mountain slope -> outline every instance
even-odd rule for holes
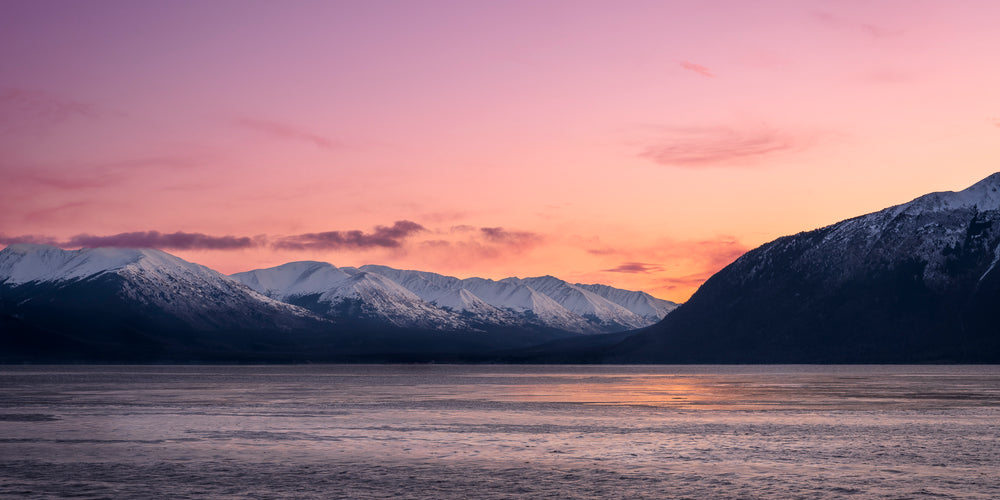
[[[0,361],[291,360],[360,360],[489,359],[489,352],[522,348],[560,339],[632,328],[652,321],[599,294],[552,277],[494,280],[471,278],[465,280],[428,273],[375,266],[337,268],[321,262],[296,262],[228,277],[210,269],[153,249],[101,248],[68,251],[44,245],[11,245],[0,252]],[[608,288],[616,297],[639,293]]]
[[[641,293],[608,288],[600,292],[613,294],[628,305],[619,304],[585,288],[567,283],[550,276],[524,279],[508,278],[497,281],[480,278],[460,279],[428,272],[400,270],[385,266],[367,265],[360,268],[337,268],[329,264],[312,262],[298,262],[272,268],[233,274],[233,278],[272,298],[306,307],[315,312],[335,319],[356,318],[403,327],[416,327],[448,331],[488,331],[497,329],[548,330],[587,334],[620,331],[646,326],[662,318],[648,316],[651,310],[669,311],[672,303],[649,297],[646,302],[637,298]],[[629,310],[630,306],[639,308],[641,315]]]
[[[1000,324],[996,313],[1000,300],[1000,172],[963,191],[931,193],[904,204],[815,230],[781,238],[752,250],[708,280],[691,299],[659,323],[615,346],[605,360],[622,362],[1000,362]]]
[[[457,315],[433,306],[405,288],[382,275],[353,268],[337,268],[329,263],[309,262],[294,262],[273,268],[256,270],[234,274],[233,278],[268,296],[281,301],[300,305],[322,315],[339,320],[380,322],[397,327],[424,328],[442,330],[460,330],[467,326]]]
[[[507,278],[497,281],[481,278],[460,279],[426,272],[400,270],[382,266],[365,265],[362,269],[384,274],[429,302],[441,307],[468,312],[487,311],[491,314],[516,313],[529,315],[549,325],[587,333],[594,332],[618,331],[643,327],[660,320],[677,305],[671,302],[655,298],[644,293],[618,289],[604,285],[574,285],[550,276],[530,278]]]
[[[601,284],[582,284],[578,283],[575,286],[591,292],[625,308],[649,322],[657,322],[661,320],[668,314],[678,307],[677,303],[656,298],[644,292],[624,290]]]
[[[57,357],[127,359],[242,350],[251,342],[266,338],[279,342],[295,342],[292,333],[312,331],[329,326],[327,322],[303,309],[267,298],[234,280],[203,266],[188,262],[159,250],[102,248],[67,251],[41,245],[11,245],[0,252],[0,315],[5,326],[0,341],[4,346],[3,358],[10,358],[33,345]]]

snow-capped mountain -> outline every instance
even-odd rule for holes
[[[204,266],[189,262],[159,250],[150,249],[99,248],[68,251],[45,245],[17,244],[0,251],[0,284],[10,287],[53,285],[61,288],[102,279],[115,278],[120,285],[119,296],[144,306],[156,308],[171,314],[195,327],[221,326],[235,318],[224,316],[223,312],[233,316],[243,316],[249,311],[263,308],[275,313],[303,317],[312,315],[300,308],[268,298],[235,280]]]
[[[623,290],[604,285],[574,285],[550,276],[531,278],[507,278],[496,281],[482,278],[460,279],[427,272],[399,270],[384,266],[366,265],[362,269],[385,275],[433,304],[454,310],[471,311],[486,306],[519,313],[529,312],[536,316],[569,325],[580,323],[578,317],[583,317],[589,325],[586,329],[601,325],[611,330],[621,330],[646,326],[660,320],[677,306],[672,302],[653,297],[643,292]]]
[[[475,329],[494,327],[543,327],[579,333],[596,333],[640,328],[659,320],[662,316],[650,316],[651,311],[662,310],[664,315],[676,305],[640,292],[632,292],[605,287],[624,305],[582,287],[549,276],[523,279],[508,278],[497,281],[480,278],[460,279],[428,272],[401,270],[375,265],[367,265],[360,268],[337,268],[329,264],[310,262],[298,262],[267,269],[238,273],[232,276],[258,291],[276,299],[306,306],[313,303],[312,310],[336,317],[348,311],[360,312],[370,319],[382,318],[396,326],[416,326],[446,330]]]
[[[679,306],[675,303],[656,298],[644,292],[624,290],[601,284],[579,284],[575,286],[596,294],[642,317],[649,322],[658,322]]]
[[[292,262],[274,268],[255,270],[231,275],[236,279],[257,291],[277,300],[306,307],[317,313],[336,319],[380,320],[397,327],[414,327],[447,330],[458,330],[466,327],[465,323],[456,315],[427,303],[415,294],[384,276],[350,267],[338,268],[328,263],[314,262]]]
[[[1000,325],[996,315],[1000,302],[1000,173],[996,173],[960,192],[934,192],[903,204],[815,230],[781,238],[752,250],[708,280],[690,300],[658,324],[618,345],[611,358],[618,361],[709,362],[871,362],[1000,361]]]
[[[0,251],[0,361],[208,361],[221,360],[344,361],[461,360],[502,350],[516,349],[588,333],[619,331],[650,322],[622,306],[583,289],[550,277],[493,281],[477,278],[462,280],[439,275],[374,266],[337,268],[321,262],[300,262],[228,276],[161,251],[149,249],[101,248],[69,251],[43,245],[16,244]]]

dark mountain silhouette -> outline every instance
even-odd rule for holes
[[[609,350],[600,358],[603,362],[708,363],[867,363],[1000,362],[1000,172],[960,192],[938,192],[919,197],[911,202],[814,230],[778,239],[751,251],[712,277],[688,301],[656,325],[642,330]]]

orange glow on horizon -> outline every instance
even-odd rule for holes
[[[767,241],[908,201],[927,192],[963,189],[999,169],[1000,67],[991,63],[1000,47],[1000,3],[978,2],[957,9],[948,2],[741,2],[729,0],[611,4],[570,2],[412,3],[385,10],[362,2],[320,2],[291,6],[222,0],[205,4],[125,2],[74,4],[13,0],[0,23],[0,244],[27,239],[65,243],[79,240],[156,232],[166,251],[229,274],[298,260],[322,260],[341,267],[374,263],[464,277],[555,276],[572,282],[603,283],[683,303],[706,278],[745,252]],[[419,231],[392,232],[397,220],[415,223]],[[292,241],[308,241],[309,248],[289,249]],[[199,242],[175,246],[193,233]]]

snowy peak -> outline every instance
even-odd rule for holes
[[[966,191],[985,192],[989,192],[996,193],[1000,188],[1000,172],[996,172],[988,176],[967,189]]]
[[[1000,172],[991,175],[964,190],[956,192],[949,191],[930,193],[898,207],[902,209],[896,213],[904,212],[912,214],[933,211],[943,211],[974,208],[980,211],[996,210],[1000,208]]]
[[[672,303],[659,304],[649,295],[607,287],[607,292],[619,297],[617,301],[551,276],[532,278],[507,278],[497,281],[481,278],[461,279],[429,272],[396,269],[378,265],[366,265],[359,268],[337,268],[326,263],[299,262],[268,269],[239,273],[232,276],[254,289],[276,299],[294,302],[297,297],[315,294],[329,311],[340,310],[347,301],[359,305],[372,317],[380,317],[398,325],[423,318],[422,324],[433,322],[441,328],[536,325],[583,333],[618,331],[646,326],[660,320],[671,308]]]
[[[321,294],[329,291],[332,284],[344,282],[352,275],[345,272],[328,263],[311,261],[290,262],[274,268],[256,270],[235,274],[231,276],[249,286],[253,289],[268,296],[291,296]]]
[[[579,284],[575,286],[592,292],[650,321],[657,322],[679,306],[676,303],[654,297],[644,292],[624,290],[600,284]]]
[[[607,299],[590,291],[551,276],[528,278],[505,278],[497,281],[481,278],[460,279],[419,271],[403,271],[381,266],[364,266],[364,269],[380,272],[392,278],[424,299],[438,306],[467,312],[498,311],[506,311],[519,314],[530,314],[552,325],[558,324],[575,331],[602,330],[617,330],[643,327],[660,320],[671,309],[667,308],[662,314],[650,314],[650,306],[641,307],[641,301],[633,300],[636,305],[640,305],[639,311],[631,311],[628,306]],[[616,289],[608,287],[624,294],[639,293]]]
[[[70,251],[43,245],[11,245],[0,252],[0,283],[7,288],[46,290],[72,288],[86,295],[95,294],[101,303],[118,303],[125,308],[138,307],[164,314],[197,329],[230,328],[255,328],[265,323],[275,326],[313,316],[303,309],[265,297],[235,280],[204,266],[189,262],[159,250],[123,248],[88,248]],[[96,316],[117,313],[113,311],[95,312]]]
[[[394,281],[428,302],[434,303],[446,295],[454,295],[450,292],[462,289],[460,279],[429,272],[399,270],[385,266],[375,265],[365,265],[360,268],[361,270],[382,275]]]
[[[427,272],[399,270],[384,266],[338,267],[322,262],[304,261],[224,276],[213,270],[155,249],[101,248],[68,251],[44,245],[12,245],[0,252],[0,284],[13,287],[26,284],[80,282],[112,276],[121,296],[135,303],[145,304],[187,319],[190,324],[210,324],[216,310],[236,311],[264,308],[301,316],[307,314],[302,307],[329,319],[376,321],[403,327],[457,331],[474,331],[493,328],[540,328],[582,333],[599,333],[641,328],[662,318],[648,313],[657,308],[639,300],[609,299],[594,291],[551,277],[490,279],[476,278],[461,279]],[[617,296],[638,293],[607,288]]]
[[[162,251],[153,249],[105,248],[84,249],[69,251],[45,245],[18,244],[9,246],[0,253],[0,282],[12,285],[34,282],[45,282],[84,279],[108,273],[157,274],[162,275],[174,273],[190,274],[205,277],[222,276],[208,268],[188,262]]]
[[[569,311],[585,317],[589,317],[606,324],[617,324],[627,328],[639,328],[648,324],[644,318],[631,311],[588,290],[576,286],[550,276],[523,279],[523,282],[530,287],[543,293],[552,298]]]
[[[464,323],[454,314],[431,305],[406,288],[381,274],[350,267],[339,268],[327,263],[306,261],[289,263],[273,268],[234,274],[232,278],[240,281],[256,291],[278,300],[306,305],[315,312],[340,319],[346,319],[345,315],[355,315],[354,319],[383,321],[396,326],[455,330],[465,328]]]

